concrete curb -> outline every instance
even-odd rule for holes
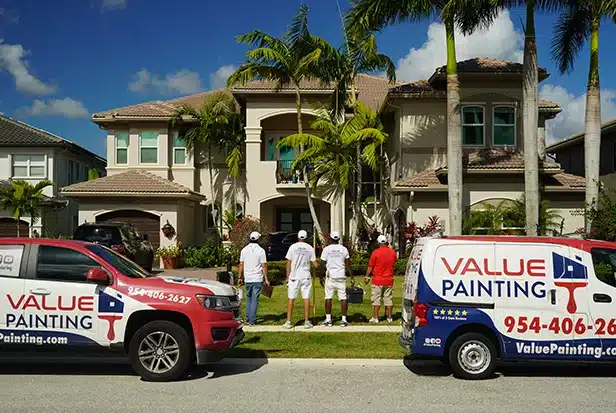
[[[307,329],[300,325],[290,329],[286,329],[281,326],[254,326],[244,325],[243,329],[246,332],[254,333],[263,332],[294,332],[309,333],[313,332],[326,333],[340,333],[351,332],[374,333],[401,333],[401,325],[377,326],[350,326],[346,327],[336,326],[328,327],[320,326],[314,326],[313,328]]]
[[[270,365],[280,366],[289,365],[294,365],[303,367],[342,366],[353,366],[368,367],[372,366],[387,367],[399,367],[404,365],[403,359],[328,359],[326,358],[318,359],[270,358],[248,358],[244,359],[240,358],[228,358],[212,364],[217,365],[257,366]]]

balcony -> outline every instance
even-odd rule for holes
[[[302,185],[304,184],[304,175],[302,171],[295,171],[291,168],[295,160],[278,160],[276,170],[276,178],[277,186],[281,186],[284,187]]]

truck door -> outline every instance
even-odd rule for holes
[[[2,244],[0,247],[0,289],[2,296],[0,300],[0,347],[6,344],[22,344],[15,341],[15,335],[24,330],[21,320],[23,312],[20,304],[24,301],[20,299],[24,295],[25,271],[27,263],[27,246],[22,244]],[[20,336],[17,341],[21,340],[21,333]]]
[[[593,263],[588,265],[589,272],[588,287],[584,290],[593,320],[592,338],[585,340],[587,347],[593,346],[595,352],[592,356],[596,359],[616,359],[616,248],[600,247],[590,249],[590,259]],[[595,349],[599,342],[601,350]]]

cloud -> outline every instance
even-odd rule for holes
[[[104,11],[111,10],[122,9],[126,8],[126,4],[127,0],[103,0],[101,4],[101,12],[106,12]]]
[[[43,116],[58,116],[70,118],[81,118],[88,117],[89,113],[87,109],[84,107],[83,103],[67,97],[63,99],[51,99],[46,102],[42,100],[35,100],[30,107],[23,107],[17,110],[18,116],[26,117]]]
[[[547,144],[551,145],[576,133],[583,132],[584,128],[586,100],[586,94],[575,95],[567,91],[564,87],[557,85],[545,84],[540,87],[539,94],[540,98],[558,103],[562,107],[563,111],[554,119],[546,121],[546,136]],[[603,122],[616,118],[616,90],[610,89],[601,90],[601,117]]]
[[[12,24],[17,24],[19,21],[19,15],[13,10],[6,9],[4,8],[0,8],[0,19]]]
[[[202,83],[199,74],[185,69],[172,74],[167,74],[164,77],[150,72],[145,68],[135,74],[134,79],[128,86],[130,91],[141,93],[152,91],[164,95],[169,95],[177,93],[182,94],[189,94],[196,93],[202,90]]]
[[[238,66],[232,65],[226,65],[221,67],[213,73],[210,74],[210,89],[216,89],[225,88],[227,80],[230,76],[230,75],[234,73]]]
[[[16,89],[22,92],[35,95],[47,95],[55,93],[56,87],[45,83],[31,74],[28,69],[28,62],[24,59],[29,53],[25,50],[21,44],[11,45],[4,43],[0,38],[0,70],[5,70],[12,75],[15,81]]]
[[[495,20],[489,29],[479,30],[468,36],[463,36],[457,29],[455,33],[456,39],[456,57],[458,61],[476,57],[485,57],[517,62],[522,62],[523,54],[523,33],[516,30],[510,16],[509,11],[504,10]],[[418,49],[412,48],[406,56],[399,60],[397,68],[397,78],[403,81],[412,81],[430,78],[436,68],[446,64],[446,49],[445,26],[440,23],[433,23],[429,25],[427,34],[428,40]]]

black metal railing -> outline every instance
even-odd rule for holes
[[[277,184],[281,184],[304,183],[304,178],[302,170],[294,170],[292,167],[295,160],[277,160],[276,176]]]

